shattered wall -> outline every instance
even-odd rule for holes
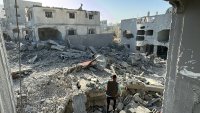
[[[163,113],[198,113],[200,110],[198,106],[199,106],[199,99],[200,95],[199,90],[200,90],[199,79],[200,75],[199,66],[200,68],[199,58],[200,54],[199,53],[199,35],[200,37],[199,27],[200,21],[199,23],[200,15],[199,17],[200,7],[200,1],[196,0],[190,1],[187,5],[185,1],[180,0],[181,4],[186,5],[183,7],[179,5],[175,8],[177,8],[177,13],[173,14],[172,29],[172,33],[170,33],[170,46],[168,54],[169,54],[167,64],[167,70],[166,81],[165,85],[166,85],[164,94]],[[184,10],[179,11],[182,7]]]
[[[131,52],[135,52],[136,50],[136,35],[135,35],[137,31],[136,32],[137,27],[136,29],[137,26],[136,23],[136,19],[125,19],[127,20],[122,20],[121,23],[121,44],[128,46],[130,46],[127,48],[129,48]],[[127,34],[131,35],[132,33],[132,37],[127,37]]]
[[[5,0],[3,1],[4,3],[4,7],[6,15],[5,25],[3,27],[2,31],[6,34],[10,36],[14,41],[16,37],[12,35],[15,33],[13,33],[13,29],[16,29],[16,16],[15,1],[13,0]],[[26,1],[21,0],[17,0],[18,8],[18,20],[20,28],[20,30],[24,29],[25,27],[27,15],[26,14],[26,10],[30,7],[35,6],[33,5],[42,6],[42,3]],[[24,38],[24,36],[22,35],[19,36],[22,38]],[[21,32],[20,32],[21,34],[23,33]]]
[[[113,41],[113,34],[93,34],[91,35],[79,35],[71,36],[67,36],[65,40],[68,41],[69,41],[70,45],[75,46],[81,46],[79,45],[86,46],[101,47],[105,47],[112,43]]]
[[[18,14],[19,24],[21,25],[25,25],[26,19],[26,15],[25,8],[28,8],[34,6],[32,5],[42,6],[42,3],[34,2],[19,0],[17,0],[18,8]],[[7,19],[8,23],[8,24],[15,25],[16,25],[16,21],[15,2],[14,0],[4,0],[4,6]]]
[[[16,113],[14,100],[15,100],[12,88],[12,79],[10,75],[10,71],[7,60],[6,51],[4,45],[4,41],[1,35],[0,40],[0,73],[1,71],[0,76],[0,113]]]

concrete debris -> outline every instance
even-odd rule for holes
[[[28,50],[28,46],[26,44],[20,43],[20,49],[21,51],[25,51]]]
[[[63,51],[65,48],[65,46],[57,45],[53,45],[52,44],[51,49],[60,50],[58,51]]]
[[[86,96],[82,94],[78,94],[80,95],[76,95],[74,96],[72,101],[74,102],[72,104],[74,113],[88,113],[86,112],[86,108],[85,104],[87,101]]]
[[[58,43],[52,40],[48,40],[48,42],[47,40],[48,44],[53,45],[60,45]]]
[[[163,77],[166,65],[162,60],[155,60],[158,62],[150,62],[149,59],[142,54],[131,54],[120,48],[114,46],[98,48],[90,47],[84,50],[78,49],[68,49],[54,41],[51,40],[46,42],[39,42],[35,44],[23,43],[25,50],[21,52],[23,70],[21,71],[22,77],[22,93],[26,95],[22,101],[24,106],[23,111],[30,112],[46,112],[85,113],[106,113],[106,99],[105,90],[106,84],[112,74],[118,74],[118,81],[120,84],[121,94],[117,101],[116,112],[125,113],[135,111],[149,110],[159,112],[161,111],[162,96],[164,81]],[[13,69],[18,69],[18,53],[17,49],[11,49],[7,51],[11,69],[11,74],[14,80],[14,87],[16,96],[19,96],[19,71],[13,71]],[[27,47],[31,46],[35,49],[33,50]],[[16,101],[20,102],[20,98]],[[17,106],[18,111],[20,106]],[[54,50],[51,49],[52,46]]]
[[[43,48],[47,47],[46,43],[44,42],[38,42],[36,45],[36,47],[38,50],[45,49]]]
[[[91,46],[88,47],[88,48],[93,54],[97,54],[97,52],[95,48]]]
[[[82,45],[74,46],[72,44],[71,49],[81,50],[79,51],[85,51],[86,49],[86,47]]]
[[[16,48],[16,44],[12,42],[5,42],[6,51],[7,50],[12,50],[12,49]]]
[[[33,63],[37,60],[38,56],[36,54],[34,57],[29,60],[28,59],[28,63]]]
[[[138,107],[134,109],[136,113],[151,113],[151,111],[149,109],[142,106],[138,106]]]
[[[20,78],[20,73],[22,78],[23,77],[30,75],[33,71],[31,70],[33,69],[28,69],[30,68],[26,69],[21,69],[21,71],[17,70],[18,71],[13,71],[12,70],[11,75],[13,79],[17,79]]]
[[[142,82],[135,82],[137,81],[130,83],[132,84],[127,85],[127,88],[130,89],[139,90],[148,91],[152,91],[156,92],[163,93],[164,89],[164,86],[160,85],[162,86],[148,85],[147,85]]]
[[[127,113],[123,110],[122,110],[118,113]]]
[[[123,109],[124,105],[124,104],[120,102],[119,104],[118,102],[117,109],[121,111]]]

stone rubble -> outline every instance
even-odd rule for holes
[[[119,46],[113,45],[106,47],[99,48],[89,47],[83,51],[64,47],[59,49],[51,49],[53,45],[57,47],[62,47],[56,42],[51,40],[46,42],[40,42],[36,44],[23,44],[24,48],[21,55],[22,61],[22,68],[27,69],[21,72],[22,74],[22,90],[23,96],[22,100],[23,104],[23,112],[25,113],[30,112],[47,113],[82,113],[106,113],[106,99],[105,92],[106,82],[110,80],[110,76],[115,72],[118,76],[118,81],[120,84],[120,88],[122,92],[121,96],[117,99],[117,113],[147,113],[151,111],[159,112],[161,109],[163,88],[165,69],[166,65],[164,60],[157,58],[153,59],[147,56],[140,54],[131,54]],[[15,71],[18,69],[18,62],[17,49],[8,49],[8,57],[11,69],[11,74],[14,80],[14,88],[17,99],[18,105],[20,101],[19,82],[19,72]],[[87,65],[89,61],[94,61],[91,65]],[[28,46],[32,46],[33,48],[28,49]],[[19,111],[19,106],[16,107]]]

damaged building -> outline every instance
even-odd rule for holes
[[[153,53],[160,57],[165,59],[167,58],[167,54],[169,42],[169,36],[171,24],[170,26],[171,21],[172,9],[173,8],[171,8],[167,10],[165,14],[160,15],[150,16],[150,12],[148,12],[148,15],[144,17],[130,19],[126,19],[121,21],[121,43],[124,45],[133,52],[137,50],[138,51],[142,53],[153,54]]]
[[[2,33],[3,31],[4,36],[12,38],[12,40],[16,40],[17,34],[17,30],[18,32],[16,25],[17,24],[16,21],[16,16],[15,1],[13,0],[6,0],[2,1],[4,2],[4,8],[6,19],[3,20]],[[18,15],[17,13],[18,18],[18,22],[19,26],[20,37],[25,37],[25,36],[27,33],[26,27],[25,27],[26,25],[27,16],[26,18],[27,9],[28,11],[29,7],[36,6],[42,6],[42,3],[34,2],[29,1],[17,0],[18,6],[17,5],[18,11]]]
[[[65,37],[73,35],[79,35],[96,34],[100,34],[100,13],[97,11],[90,11],[75,9],[58,8],[48,7],[42,7],[34,6],[30,8],[29,9],[27,14],[28,16],[27,29],[28,27],[30,37],[34,39],[31,40],[40,41],[44,41],[49,39],[54,40],[60,40],[65,39]]]

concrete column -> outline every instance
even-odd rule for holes
[[[39,38],[38,32],[38,28],[36,27],[35,26],[34,31],[35,40],[37,41],[41,40]]]
[[[73,101],[72,105],[73,107],[74,113],[87,113],[86,110],[86,106],[85,105],[87,100],[86,96],[82,94],[79,94],[74,96],[72,101]]]
[[[173,16],[172,28],[170,36],[170,42],[168,55],[167,68],[167,72],[165,86],[166,84],[164,95],[163,109],[163,113],[198,113],[200,110],[199,106],[200,90],[200,69],[199,71],[200,63],[200,54],[199,50],[200,46],[200,37],[199,39],[200,34],[199,29],[200,21],[200,1],[198,0],[191,0],[189,5],[185,6],[186,9],[183,13],[175,14]]]
[[[13,84],[12,83],[12,79],[10,75],[10,71],[8,70],[10,70],[8,66],[7,58],[5,49],[4,42],[2,38],[2,35],[0,38],[0,113],[16,113],[14,99],[15,101],[14,94],[12,88]]]
[[[62,36],[62,38],[64,41],[66,37],[66,33],[65,26],[61,26],[57,27],[58,31],[61,32]]]
[[[154,45],[154,49],[153,54],[157,55],[157,45]]]

